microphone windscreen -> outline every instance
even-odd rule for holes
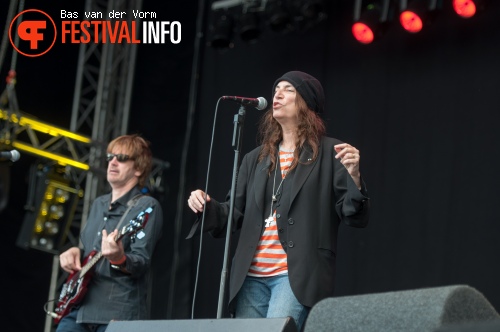
[[[15,162],[16,161],[20,159],[20,155],[19,151],[15,150],[12,150],[11,153],[11,161]]]
[[[267,106],[268,105],[267,100],[263,97],[259,97],[257,98],[259,102],[256,108],[259,110],[264,110]]]

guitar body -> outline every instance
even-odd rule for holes
[[[47,313],[54,318],[55,325],[59,323],[61,319],[69,313],[73,307],[81,302],[86,294],[88,285],[94,272],[96,264],[103,257],[101,252],[94,250],[82,261],[82,270],[70,274],[62,288],[55,311],[55,313]],[[140,213],[120,230],[119,235],[114,241],[118,241],[126,236],[130,236],[134,242],[138,231],[139,232],[144,233],[142,231],[148,221],[149,215],[152,211],[154,207],[149,207]]]
[[[68,277],[64,285],[63,285],[55,311],[58,317],[54,318],[54,323],[58,324],[60,320],[70,312],[73,307],[82,301],[87,291],[88,284],[92,277],[94,267],[82,276],[80,276],[82,270],[72,273]],[[98,252],[93,250],[83,261],[82,269],[86,266],[89,261],[91,261]]]

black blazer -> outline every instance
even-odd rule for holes
[[[289,210],[283,209],[277,223],[280,240],[287,253],[288,271],[291,287],[300,304],[311,307],[324,298],[333,296],[336,259],[336,251],[338,228],[341,221],[350,226],[357,227],[364,227],[368,224],[369,210],[369,200],[364,185],[359,191],[343,165],[335,157],[334,145],[343,143],[337,139],[325,137],[321,142],[318,158],[311,163],[312,151],[309,147],[305,147],[300,154],[300,160],[292,180]],[[270,162],[269,157],[259,163],[258,158],[260,146],[244,156],[239,169],[234,210],[234,220],[236,228],[241,230],[237,247],[231,266],[229,301],[231,305],[246,276],[263,229],[264,220],[269,212],[264,210],[267,181],[273,178],[267,175]],[[212,236],[219,237],[226,236],[225,227],[229,210],[229,194],[225,202],[221,203],[212,198],[207,207],[204,231],[211,231]],[[199,224],[199,219],[188,237],[192,236]]]

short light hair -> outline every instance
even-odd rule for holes
[[[146,140],[137,134],[125,135],[117,137],[108,144],[107,150],[108,154],[112,152],[114,148],[121,148],[134,160],[134,168],[141,173],[138,180],[138,184],[142,187],[144,186],[152,168],[152,153],[150,149],[150,142]]]

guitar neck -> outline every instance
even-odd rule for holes
[[[102,257],[102,252],[99,252],[94,256],[84,265],[80,271],[80,277],[84,276],[88,271],[92,269],[103,256]]]
[[[128,235],[135,234],[139,230],[143,228],[147,221],[150,213],[153,209],[151,206],[138,215],[135,219],[130,221],[129,225],[124,226],[121,231],[115,237],[115,242],[119,241],[123,238]],[[93,268],[102,257],[102,252],[98,252],[89,260],[85,264],[80,271],[79,277],[83,277],[87,272]]]
[[[98,252],[89,260],[88,260],[82,268],[80,272],[79,276],[82,277],[97,264],[102,257],[103,257],[102,252]],[[116,238],[115,236],[115,241],[117,241],[121,240],[124,236],[124,234],[117,234]]]

